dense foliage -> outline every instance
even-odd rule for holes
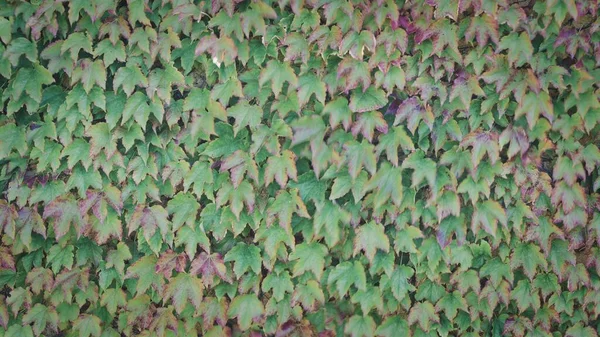
[[[600,22],[597,0],[505,1],[486,0],[344,1],[37,0],[0,2],[0,86],[3,108],[0,124],[0,337],[62,336],[335,336],[597,336],[600,320]]]

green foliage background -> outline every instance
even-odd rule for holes
[[[0,1],[0,86],[3,108],[0,124],[0,337],[62,336],[336,336],[597,336],[600,310],[600,100],[600,24],[597,1],[558,0],[292,1],[88,0]]]

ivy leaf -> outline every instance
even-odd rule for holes
[[[434,306],[428,301],[423,302],[416,302],[412,307],[409,313],[408,318],[408,324],[412,325],[416,322],[418,322],[420,327],[427,333],[430,329],[432,322],[439,323],[439,317],[436,313]]]
[[[538,266],[545,270],[547,267],[547,262],[544,256],[540,251],[539,247],[533,244],[529,243],[521,243],[514,248],[514,251],[511,257],[511,268],[515,269],[522,265],[526,275],[527,275],[531,281],[537,272]]]
[[[325,262],[325,257],[328,251],[325,245],[314,242],[312,243],[304,243],[297,245],[294,251],[289,256],[290,261],[296,261],[293,268],[293,276],[296,277],[303,274],[307,271],[311,271],[315,275],[318,280],[320,280],[323,273]]]
[[[517,304],[518,308],[521,313],[531,307],[535,312],[540,308],[540,300],[538,292],[532,285],[529,281],[525,279],[518,282],[516,287],[512,290],[511,294],[511,298],[515,300]]]
[[[364,139],[361,143],[354,141],[344,144],[344,154],[347,162],[349,174],[354,181],[357,178],[363,167],[373,176],[376,172],[376,166],[377,162],[375,156],[375,147]]]
[[[294,212],[299,216],[306,218],[311,218],[304,203],[298,194],[298,189],[291,189],[290,192],[283,190],[279,191],[274,201],[268,206],[267,213],[267,225],[271,225],[275,221],[276,217],[279,221],[279,225],[285,229],[289,229],[291,225],[292,216]]]
[[[52,270],[56,275],[63,267],[69,270],[73,267],[74,259],[73,252],[74,248],[71,244],[64,247],[56,245],[51,247],[48,253],[46,265],[51,265]]]
[[[376,336],[391,337],[399,335],[403,335],[410,336],[410,329],[407,321],[399,316],[395,315],[396,316],[390,316],[385,319],[377,328],[375,332]]]
[[[436,182],[437,171],[437,167],[436,163],[432,160],[425,157],[425,153],[419,149],[404,160],[402,164],[402,168],[409,168],[413,170],[412,177],[412,187],[417,187],[425,178],[430,186],[435,186]]]
[[[374,332],[377,327],[374,320],[368,315],[365,316],[353,315],[349,320],[345,328],[344,332],[348,335],[355,337],[370,337],[374,336]]]
[[[28,149],[25,134],[22,129],[13,124],[14,123],[10,123],[0,126],[0,157],[4,158],[8,158],[12,151],[16,150],[19,154],[24,155]]]
[[[133,117],[136,122],[141,126],[142,130],[145,130],[146,126],[150,113],[150,106],[147,102],[147,97],[144,93],[140,92],[136,92],[128,98],[123,109],[122,114],[121,125],[123,125],[129,121]]]
[[[268,186],[275,179],[279,185],[284,189],[289,178],[297,182],[297,173],[295,161],[296,157],[294,153],[288,150],[284,150],[280,156],[271,156],[267,161],[267,165],[264,172],[265,186]]]
[[[169,223],[167,219],[168,215],[167,211],[160,205],[155,205],[147,208],[145,205],[138,205],[132,215],[128,224],[128,235],[130,235],[139,228],[142,227],[144,236],[149,243],[152,237],[156,233],[156,229],[160,230],[160,234],[164,237],[166,236],[170,228]]]
[[[38,303],[26,313],[23,317],[23,324],[29,324],[33,323],[33,331],[36,336],[41,334],[45,330],[48,325],[52,331],[56,331],[58,324],[58,316],[56,312],[53,308]]]
[[[181,273],[170,280],[164,291],[163,296],[172,300],[176,311],[179,315],[183,311],[188,303],[188,301],[192,303],[194,307],[198,310],[202,302],[204,286],[201,280],[191,274]]]
[[[474,233],[478,233],[480,226],[488,233],[494,237],[496,234],[498,221],[505,226],[507,226],[507,217],[504,209],[496,200],[487,200],[482,202],[478,202],[475,208],[472,220],[472,229]]]
[[[214,275],[229,283],[233,282],[227,273],[227,268],[223,262],[223,259],[219,253],[209,254],[203,252],[191,262],[190,273],[194,275],[202,275],[203,283],[209,286],[213,283]]]
[[[357,228],[354,243],[354,250],[353,255],[355,256],[360,250],[364,251],[367,258],[372,263],[378,248],[386,252],[389,252],[389,240],[386,234],[385,234],[383,225],[371,221]]]
[[[529,34],[527,32],[523,32],[520,34],[514,32],[505,36],[501,39],[497,50],[495,51],[498,53],[502,51],[507,50],[509,63],[511,66],[516,63],[516,66],[520,66],[529,61],[533,54],[533,48]]]
[[[291,87],[295,88],[298,84],[298,79],[295,74],[293,70],[288,63],[284,63],[272,60],[267,63],[266,69],[265,67],[261,72],[259,78],[259,86],[263,86],[266,82],[271,82],[271,88],[276,99],[281,92],[284,83],[288,82]]]
[[[318,304],[323,304],[325,301],[324,295],[320,285],[314,280],[310,280],[306,282],[306,285],[302,284],[297,284],[295,288],[294,293],[292,297],[292,305],[295,306],[295,304],[299,302],[306,311],[313,312],[317,309]]]
[[[173,215],[172,222],[174,231],[184,225],[188,225],[188,226],[193,228],[195,224],[196,220],[197,213],[200,208],[200,204],[196,200],[190,193],[184,193],[180,192],[172,199],[168,202],[167,209],[169,215]]]
[[[137,278],[136,289],[136,294],[143,294],[152,286],[156,290],[161,290],[165,281],[161,275],[156,273],[155,269],[157,260],[157,257],[153,255],[148,255],[141,258],[127,268],[126,278]]]
[[[551,98],[547,92],[543,91],[538,93],[532,92],[525,95],[525,96],[515,112],[515,119],[525,115],[529,126],[530,130],[534,128],[538,121],[539,116],[542,115],[552,122],[554,118],[554,109]]]
[[[6,335],[5,333],[4,337],[34,337],[34,335],[31,327],[28,325],[23,326],[19,324],[12,324],[6,331]]]
[[[266,293],[272,290],[273,292],[273,297],[278,301],[282,301],[286,293],[292,293],[294,289],[294,285],[291,280],[289,273],[286,271],[278,273],[269,273],[265,278],[262,283],[261,290]]]
[[[250,183],[243,180],[237,188],[230,184],[223,184],[217,195],[216,202],[218,207],[225,203],[225,201],[229,201],[231,210],[238,220],[244,204],[245,204],[249,212],[253,211],[255,202],[254,189]]]
[[[240,295],[235,297],[229,307],[228,313],[228,317],[232,318],[236,316],[240,329],[244,330],[248,330],[251,326],[253,321],[259,319],[264,313],[264,307],[262,303],[255,294],[248,294],[244,295]]]
[[[329,114],[329,122],[332,129],[335,129],[338,125],[342,125],[346,132],[350,127],[352,123],[352,112],[349,107],[348,100],[344,97],[339,97],[335,99],[328,102],[325,106],[323,110],[323,114]]]
[[[431,109],[428,105],[424,106],[417,97],[410,97],[398,105],[396,112],[396,116],[393,125],[396,126],[406,121],[408,130],[414,135],[416,130],[422,120],[431,130],[433,127],[433,123],[435,118]]]
[[[590,327],[585,327],[580,321],[569,328],[566,332],[566,337],[597,337],[598,335],[594,328]]]
[[[317,100],[323,104],[325,104],[326,88],[324,83],[314,74],[309,73],[301,76],[298,80],[298,97],[299,107],[301,108],[309,101],[310,97],[314,94]]]
[[[10,87],[9,91],[13,100],[17,100],[25,93],[36,102],[40,104],[42,97],[42,89],[44,85],[48,85],[53,83],[54,79],[49,71],[38,63],[34,63],[32,67],[24,67],[19,69],[14,80],[10,82]]]
[[[83,219],[81,215],[77,204],[72,200],[64,198],[57,198],[49,203],[44,209],[43,216],[44,219],[53,218],[53,223],[54,233],[57,240],[67,234],[72,225],[78,228],[83,225]]]
[[[61,49],[61,53],[66,53],[64,52],[69,51],[71,55],[73,61],[77,61],[79,55],[79,51],[83,50],[84,51],[90,54],[93,54],[92,42],[91,38],[88,34],[81,32],[77,32],[69,35],[62,45]]]
[[[234,247],[225,255],[224,260],[226,262],[234,261],[233,271],[238,279],[249,270],[251,270],[256,274],[260,274],[261,270],[262,260],[260,254],[261,250],[257,246],[244,243],[239,243]]]
[[[436,312],[443,311],[446,317],[451,321],[455,319],[459,309],[465,310],[468,306],[466,301],[463,297],[456,289],[453,293],[448,293],[439,300],[435,307]]]
[[[83,314],[74,322],[73,327],[74,330],[79,332],[78,337],[88,337],[92,336],[96,337],[100,337],[102,332],[101,324],[101,320],[96,316],[87,314]]]
[[[405,266],[397,266],[394,271],[390,279],[390,283],[393,296],[400,302],[411,292],[415,291],[417,289],[409,282],[410,278],[414,275],[414,271],[412,268]]]
[[[229,116],[233,117],[235,119],[234,130],[234,136],[236,136],[241,129],[247,126],[253,130],[260,124],[263,113],[262,109],[258,106],[250,105],[246,102],[241,102],[232,107],[227,110]]]
[[[339,264],[330,272],[327,282],[330,286],[334,284],[338,293],[341,297],[345,296],[352,285],[353,285],[360,290],[366,290],[366,275],[363,267],[361,263],[357,261],[351,262],[347,261]]]
[[[141,71],[139,67],[134,65],[129,65],[124,67],[120,67],[115,74],[113,81],[113,89],[116,93],[120,86],[128,97],[131,96],[136,86],[142,87],[146,87],[149,85],[148,80]]]
[[[376,110],[385,106],[388,102],[387,98],[384,91],[380,89],[376,89],[373,87],[368,87],[365,91],[361,91],[357,89],[353,90],[350,100],[349,107],[351,111],[356,112],[363,112]]]
[[[127,302],[124,290],[114,288],[110,288],[105,290],[100,300],[100,304],[106,307],[107,311],[112,315],[116,313],[118,308],[126,306]]]

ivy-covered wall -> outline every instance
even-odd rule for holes
[[[200,1],[196,0],[0,0],[0,235],[0,337],[245,336],[460,336],[595,337],[600,326],[600,25],[598,0],[377,0]]]

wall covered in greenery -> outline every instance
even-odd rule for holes
[[[549,336],[594,337],[600,325],[600,23],[597,0],[417,0],[413,1],[305,0],[256,1],[141,0],[1,0],[0,5],[0,235],[0,337],[241,336]]]

